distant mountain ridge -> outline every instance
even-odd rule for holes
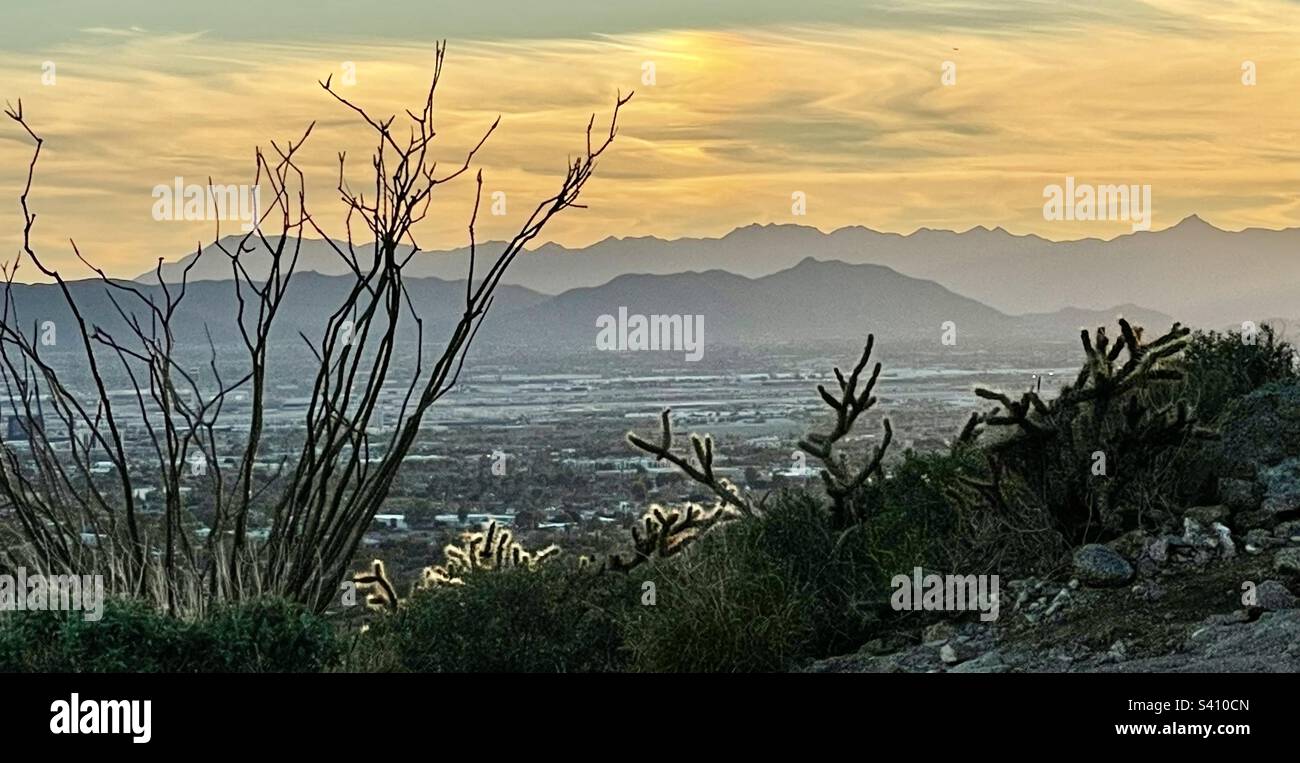
[[[957,340],[1002,341],[1025,338],[1043,341],[1074,341],[1079,327],[1110,324],[1120,312],[1138,323],[1163,331],[1173,320],[1166,315],[1129,305],[1098,311],[1076,309],[1019,316],[1009,315],[931,281],[906,276],[888,267],[817,260],[808,256],[793,267],[756,279],[719,270],[661,275],[622,275],[600,286],[577,288],[552,297],[515,286],[502,286],[479,339],[495,350],[517,348],[554,354],[594,351],[600,317],[618,315],[621,307],[629,315],[702,316],[705,346],[763,346],[795,343],[860,342],[869,332],[886,341],[931,343],[940,348],[945,328],[951,326]],[[317,340],[353,278],[301,272],[295,276],[281,311],[275,341],[288,352],[306,348],[298,334]],[[218,346],[238,345],[234,281],[200,281],[190,284],[184,306],[175,323],[178,343],[205,352],[209,334]],[[465,282],[418,277],[408,280],[408,293],[424,321],[425,339],[436,342],[460,315]],[[14,303],[21,320],[36,316],[63,326],[73,322],[55,285],[14,285]],[[106,285],[89,279],[70,284],[87,320],[118,336],[127,336],[125,326],[108,299]],[[401,335],[412,340],[415,330],[408,320]],[[160,287],[140,286],[147,292]]]
[[[632,274],[665,275],[715,269],[754,279],[787,270],[807,258],[886,266],[906,276],[929,280],[1008,314],[1051,313],[1066,306],[1103,311],[1117,304],[1138,304],[1172,315],[1189,324],[1218,327],[1271,315],[1296,316],[1294,286],[1300,278],[1300,229],[1224,231],[1192,215],[1171,228],[1127,234],[1106,241],[1094,238],[1056,242],[1033,235],[1014,235],[1000,228],[977,227],[963,232],[922,229],[908,235],[885,233],[857,226],[824,233],[812,227],[782,224],[745,226],[718,238],[609,238],[578,250],[547,243],[518,257],[502,281],[553,296],[574,288],[595,287]],[[409,276],[464,279],[467,249],[418,253],[409,266]],[[336,275],[346,273],[345,265],[324,241],[304,241],[298,269]],[[230,267],[223,253],[208,251],[191,272],[190,281],[229,279]],[[173,282],[192,256],[163,266],[164,278]],[[256,252],[249,254],[251,271],[257,274]],[[480,257],[500,245],[482,244]],[[153,282],[153,271],[136,280]]]
[[[597,318],[626,308],[627,314],[703,316],[705,341],[726,345],[760,346],[770,343],[859,342],[868,332],[889,340],[932,342],[938,347],[946,324],[952,323],[958,343],[965,337],[986,341],[1015,336],[1073,342],[1079,327],[1112,323],[1119,313],[1163,331],[1173,321],[1169,316],[1129,305],[1097,311],[1073,309],[1052,313],[1011,316],[957,293],[935,282],[906,276],[888,267],[815,260],[809,256],[792,268],[754,279],[719,270],[663,275],[624,275],[598,287],[574,289],[502,317],[498,330],[509,328],[510,340],[567,350],[592,348]]]

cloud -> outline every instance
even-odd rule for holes
[[[789,13],[765,3],[746,24],[687,11],[655,17],[627,16],[601,35],[578,23],[570,36],[501,34],[451,43],[439,104],[443,162],[456,163],[499,113],[503,124],[481,155],[486,191],[506,191],[510,216],[482,220],[482,236],[505,236],[534,201],[552,193],[593,112],[601,129],[618,90],[636,89],[616,145],[588,189],[587,208],[557,219],[546,235],[573,247],[613,236],[717,235],[750,222],[799,222],[829,229],[856,223],[904,233],[922,227],[998,226],[1052,238],[1119,235],[1124,224],[1047,222],[1041,214],[1042,188],[1070,174],[1086,182],[1152,184],[1157,229],[1195,211],[1221,227],[1300,225],[1294,125],[1300,123],[1295,6],[1278,2],[1123,2],[1086,5],[954,3],[813,4],[806,24],[760,23]],[[83,31],[37,53],[14,49],[0,55],[0,96],[22,97],[29,116],[47,140],[36,182],[37,239],[58,263],[75,272],[68,237],[117,275],[136,276],[158,256],[177,257],[214,233],[212,225],[152,220],[150,189],[180,176],[194,182],[248,182],[254,147],[296,137],[318,120],[304,157],[314,209],[327,227],[342,228],[334,191],[338,151],[347,150],[358,182],[374,142],[355,117],[322,93],[316,81],[354,65],[357,79],[348,96],[380,113],[397,113],[422,99],[431,69],[433,47],[403,27],[410,40],[378,37],[366,29],[245,34],[163,16],[147,26],[83,22]],[[11,125],[0,130],[0,252],[16,251],[17,203],[30,149]],[[463,244],[472,187],[446,188],[438,211],[421,230],[426,249]],[[808,193],[808,217],[790,217],[790,193]],[[1243,86],[1240,66],[1249,59],[1257,67],[1258,85]],[[939,81],[945,60],[956,64],[956,85]],[[45,61],[57,65],[57,84],[41,85]],[[644,63],[654,62],[655,85],[642,84]]]

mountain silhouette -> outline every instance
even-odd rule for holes
[[[1050,341],[1073,341],[1080,327],[1110,324],[1120,313],[1140,324],[1164,331],[1172,321],[1167,315],[1130,305],[1095,310],[1077,308],[1013,316],[929,280],[912,278],[885,266],[818,260],[808,256],[792,267],[757,278],[716,270],[659,275],[622,275],[600,286],[575,288],[553,297],[516,286],[502,286],[479,339],[490,347],[530,349],[548,353],[593,351],[600,316],[617,316],[621,307],[629,314],[703,316],[706,344],[759,347],[774,343],[858,342],[870,332],[882,339],[936,344],[950,325],[958,340],[1001,341],[1014,337]],[[294,275],[272,340],[287,354],[306,349],[300,334],[317,341],[352,280],[351,276],[328,276],[310,272]],[[234,281],[198,281],[190,284],[184,304],[173,325],[178,344],[197,351],[206,351],[208,335],[219,348],[240,345]],[[465,282],[428,278],[407,279],[410,299],[424,321],[425,341],[436,342],[461,314]],[[55,285],[14,285],[13,297],[20,322],[53,321],[66,336],[76,325]],[[108,298],[109,287],[94,279],[69,284],[88,322],[119,338],[127,338],[126,326]],[[161,301],[161,287],[138,284],[143,293]],[[405,323],[399,336],[404,341],[414,341],[414,323]],[[78,350],[77,343],[64,341],[60,349]],[[117,294],[120,303],[130,308],[132,301]]]
[[[1191,325],[1223,327],[1269,315],[1296,316],[1292,284],[1300,280],[1300,229],[1224,231],[1194,215],[1167,229],[1132,233],[1107,240],[1091,238],[1060,242],[983,226],[960,232],[924,228],[907,235],[881,232],[857,225],[826,233],[807,226],[780,224],[744,226],[718,238],[608,238],[579,250],[548,243],[518,256],[502,282],[556,295],[574,288],[598,286],[628,274],[660,275],[717,270],[751,278],[765,277],[798,265],[804,258],[886,266],[904,275],[935,282],[952,291],[1009,314],[1053,312],[1067,306],[1104,311],[1117,304],[1138,304],[1172,315]],[[410,276],[456,280],[465,277],[467,249],[418,253],[407,268]],[[345,265],[323,241],[305,241],[298,268],[336,275],[348,272]],[[229,261],[219,252],[207,252],[190,274],[190,280],[229,279]],[[163,267],[164,277],[173,282],[193,255]],[[498,250],[502,244],[489,242],[480,246],[480,257]],[[257,275],[257,251],[250,253],[250,269]],[[152,271],[137,280],[150,283]]]

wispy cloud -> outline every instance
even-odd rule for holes
[[[447,27],[479,28],[465,40],[453,39],[439,102],[445,161],[456,161],[498,113],[503,126],[482,155],[486,189],[507,191],[508,216],[483,220],[484,235],[503,235],[535,200],[551,192],[567,158],[579,149],[588,116],[606,119],[616,90],[637,89],[615,148],[587,192],[590,209],[573,211],[547,232],[565,244],[580,245],[612,235],[716,235],[749,222],[800,222],[828,229],[856,223],[904,233],[925,226],[963,229],[982,224],[1057,238],[1123,233],[1126,224],[1045,222],[1041,213],[1043,186],[1073,174],[1090,182],[1152,184],[1157,229],[1194,212],[1223,227],[1300,225],[1300,165],[1294,152],[1300,113],[1296,6],[1280,2],[1015,3],[758,3],[750,19],[733,7],[702,13],[683,3],[652,17],[637,11],[612,16],[588,2],[570,4],[567,18],[587,19],[566,36],[542,23],[532,36],[513,22],[453,16]],[[317,215],[336,226],[336,152],[347,149],[359,179],[371,147],[367,132],[319,90],[317,80],[355,64],[354,99],[383,113],[399,113],[423,94],[432,61],[432,38],[422,38],[428,14],[414,9],[399,41],[365,25],[314,21],[246,31],[198,16],[94,18],[40,50],[9,46],[0,57],[0,98],[23,97],[28,114],[47,139],[35,196],[38,241],[70,265],[69,236],[118,275],[133,275],[213,234],[210,225],[152,220],[150,189],[178,177],[244,183],[251,177],[253,146],[298,136],[311,120],[320,120],[305,155]],[[0,128],[0,244],[10,254],[17,242],[16,194],[30,149],[13,128]],[[440,213],[422,231],[426,248],[462,244],[471,186],[447,190]],[[793,191],[808,194],[808,216],[791,217]],[[1241,84],[1242,62],[1254,62],[1258,85]],[[939,81],[945,60],[956,64],[956,85]],[[42,85],[44,62],[56,64],[57,84]],[[642,84],[644,63],[653,61],[657,82]],[[604,32],[589,19],[607,19]]]

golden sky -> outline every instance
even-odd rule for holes
[[[1292,2],[1123,2],[1091,4],[941,2],[915,13],[904,3],[822,3],[732,5],[732,13],[699,17],[687,8],[651,17],[607,15],[564,29],[563,19],[529,25],[500,7],[501,29],[487,15],[448,29],[449,51],[438,102],[443,158],[454,163],[499,113],[502,125],[480,156],[487,191],[506,192],[507,215],[481,219],[481,237],[501,237],[557,185],[568,157],[580,149],[590,113],[604,126],[617,90],[636,89],[618,139],[585,193],[586,210],[569,210],[543,236],[576,247],[611,236],[718,236],[746,223],[793,222],[830,230],[851,224],[904,233],[923,227],[963,230],[979,224],[1058,239],[1126,234],[1128,222],[1044,220],[1043,187],[1073,175],[1079,183],[1151,185],[1154,230],[1194,213],[1223,228],[1299,226],[1300,213],[1300,4]],[[337,151],[347,150],[359,181],[372,143],[366,130],[318,87],[317,80],[355,64],[356,84],[339,90],[380,115],[419,105],[431,70],[438,18],[424,16],[378,28],[340,18],[301,25],[280,17],[225,26],[201,15],[153,20],[144,10],[121,18],[67,17],[59,34],[0,37],[0,100],[22,98],[31,124],[47,138],[33,198],[40,250],[70,276],[83,276],[67,240],[115,275],[130,277],[212,239],[213,223],[154,220],[152,188],[172,181],[249,183],[254,147],[297,137],[311,120],[319,122],[304,154],[311,207],[327,229],[342,221],[334,187]],[[7,120],[0,128],[0,257],[13,259],[19,242],[17,196],[31,148]],[[444,188],[440,205],[420,232],[426,250],[463,245],[473,185],[469,179]],[[791,193],[807,194],[807,215],[792,214]],[[1253,63],[1257,85],[1243,85],[1243,62]],[[955,63],[956,84],[941,82],[945,62]],[[46,61],[54,63],[54,84],[41,82]],[[646,62],[654,63],[655,84],[642,82]]]

